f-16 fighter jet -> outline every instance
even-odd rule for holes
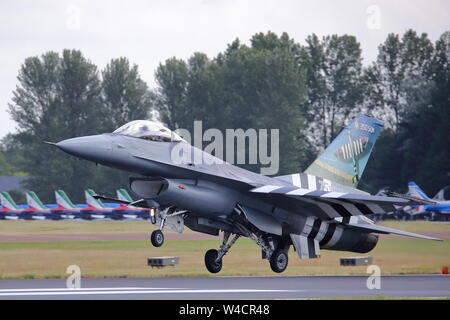
[[[288,249],[293,246],[300,259],[319,258],[322,249],[339,250],[363,253],[371,251],[377,245],[379,233],[392,233],[425,239],[440,240],[433,238],[376,225],[364,215],[394,211],[394,205],[403,206],[418,203],[409,199],[393,197],[374,196],[356,188],[383,124],[380,120],[361,115],[357,115],[305,172],[276,177],[270,177],[251,172],[223,161],[189,144],[174,132],[155,122],[139,120],[128,123],[111,133],[74,138],[55,143],[57,147],[74,156],[107,166],[129,171],[139,175],[130,179],[130,189],[143,199],[127,204],[149,206],[152,222],[158,223],[159,229],[152,233],[152,243],[156,246],[162,246],[164,239],[162,231],[165,227],[182,233],[184,225],[195,231],[215,235],[223,230],[223,241],[218,250],[212,249],[206,252],[204,261],[207,269],[214,274],[221,270],[223,258],[240,237],[248,237],[262,249],[262,257],[268,260],[273,271],[279,273],[284,271],[288,264]]]

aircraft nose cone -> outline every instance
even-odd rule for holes
[[[103,162],[109,158],[111,150],[111,142],[108,138],[103,135],[95,135],[93,136],[88,136],[68,139],[56,143],[56,146],[63,151],[74,156],[88,160],[96,162]]]

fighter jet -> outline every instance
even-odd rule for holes
[[[408,193],[413,196],[417,197],[426,201],[433,201],[434,199],[435,204],[424,204],[415,206],[411,206],[409,212],[413,215],[421,215],[428,219],[433,220],[443,220],[450,221],[450,201],[444,199],[443,195],[445,190],[444,189],[440,190],[436,196],[431,200],[427,195],[415,182],[412,181],[408,183]]]
[[[137,213],[147,212],[148,214],[148,209],[139,208],[135,208],[126,204],[133,202],[131,199],[122,201],[117,203],[122,197],[128,195],[125,190],[118,192],[118,199],[112,199],[114,203],[104,203],[97,197],[95,192],[91,189],[86,189],[85,194],[86,202],[90,208],[93,208],[93,213],[91,213],[91,217],[97,219],[102,219],[107,218],[117,220],[125,218],[126,219],[133,219],[137,218]]]
[[[88,220],[92,219],[91,213],[95,212],[95,208],[85,204],[81,204],[75,205],[68,196],[65,191],[61,190],[55,190],[55,196],[56,202],[58,206],[58,210],[60,210],[60,214],[61,218],[66,219],[83,219]]]
[[[404,198],[375,196],[356,188],[384,122],[362,115],[358,115],[349,124],[309,167],[305,172],[276,177],[271,177],[248,171],[217,158],[206,152],[189,144],[176,133],[156,122],[139,120],[128,123],[111,133],[69,139],[53,144],[68,154],[103,165],[131,172],[139,176],[130,178],[129,187],[141,199],[130,204],[151,208],[151,221],[160,227],[153,232],[151,238],[153,245],[160,246],[165,242],[162,230],[167,228],[181,233],[185,225],[195,231],[215,235],[223,231],[223,240],[218,250],[212,249],[206,252],[204,260],[207,270],[217,274],[222,268],[223,258],[240,237],[251,238],[261,249],[263,258],[268,260],[272,271],[282,273],[288,265],[288,252],[291,244],[300,259],[318,258],[321,254],[321,249],[338,250],[365,253],[371,251],[378,242],[378,234],[392,233],[419,238],[435,240],[439,239],[376,225],[365,216],[370,214],[394,211],[394,205],[404,206],[418,203]],[[102,200],[107,197],[96,196]]]
[[[42,216],[42,212],[39,210],[34,208],[27,205],[18,205],[13,199],[9,193],[5,191],[0,192],[0,200],[2,207],[2,215],[3,219],[8,220],[16,220],[20,219],[33,220],[41,220],[45,219],[45,216]]]
[[[28,207],[34,210],[35,210],[35,212],[32,217],[34,220],[59,219],[59,215],[53,210],[45,206],[35,192],[31,191],[27,191],[26,194],[26,198]]]

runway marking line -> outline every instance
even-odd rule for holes
[[[75,289],[58,288],[54,289],[4,289],[0,290],[0,296],[22,296],[55,295],[92,295],[137,294],[177,294],[214,293],[247,293],[292,292],[302,292],[306,290],[286,290],[264,289],[182,289],[146,288],[85,288]]]
[[[139,289],[146,290],[150,290],[154,289],[158,290],[169,289],[187,289],[185,288],[174,288],[170,287],[170,288],[157,287],[153,288],[149,287],[105,287],[103,288],[47,288],[15,289],[0,289],[0,293],[5,292],[30,292],[37,291],[35,292],[43,291],[41,292],[50,291],[87,291],[94,290],[92,291],[99,290],[141,290]]]

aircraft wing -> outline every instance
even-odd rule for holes
[[[415,205],[411,200],[393,197],[377,196],[366,194],[361,194],[314,190],[306,189],[293,186],[285,187],[266,185],[260,187],[251,189],[250,192],[267,195],[269,201],[278,204],[289,201],[293,201],[295,206],[299,208],[300,211],[305,212],[310,216],[316,216],[322,219],[333,219],[341,217],[348,217],[390,212],[396,210],[394,206],[400,206]]]
[[[430,240],[443,241],[436,238],[377,225],[364,216],[369,214],[390,212],[396,210],[394,206],[404,206],[416,203],[410,200],[402,198],[379,196],[375,196],[368,194],[360,194],[325,191],[314,190],[299,188],[294,186],[290,187],[283,187],[266,185],[261,187],[251,189],[250,192],[264,194],[268,197],[268,200],[275,204],[282,204],[288,201],[294,201],[294,206],[302,213],[322,219],[326,219],[332,223],[339,223],[349,227],[369,232],[385,234],[389,233]]]

